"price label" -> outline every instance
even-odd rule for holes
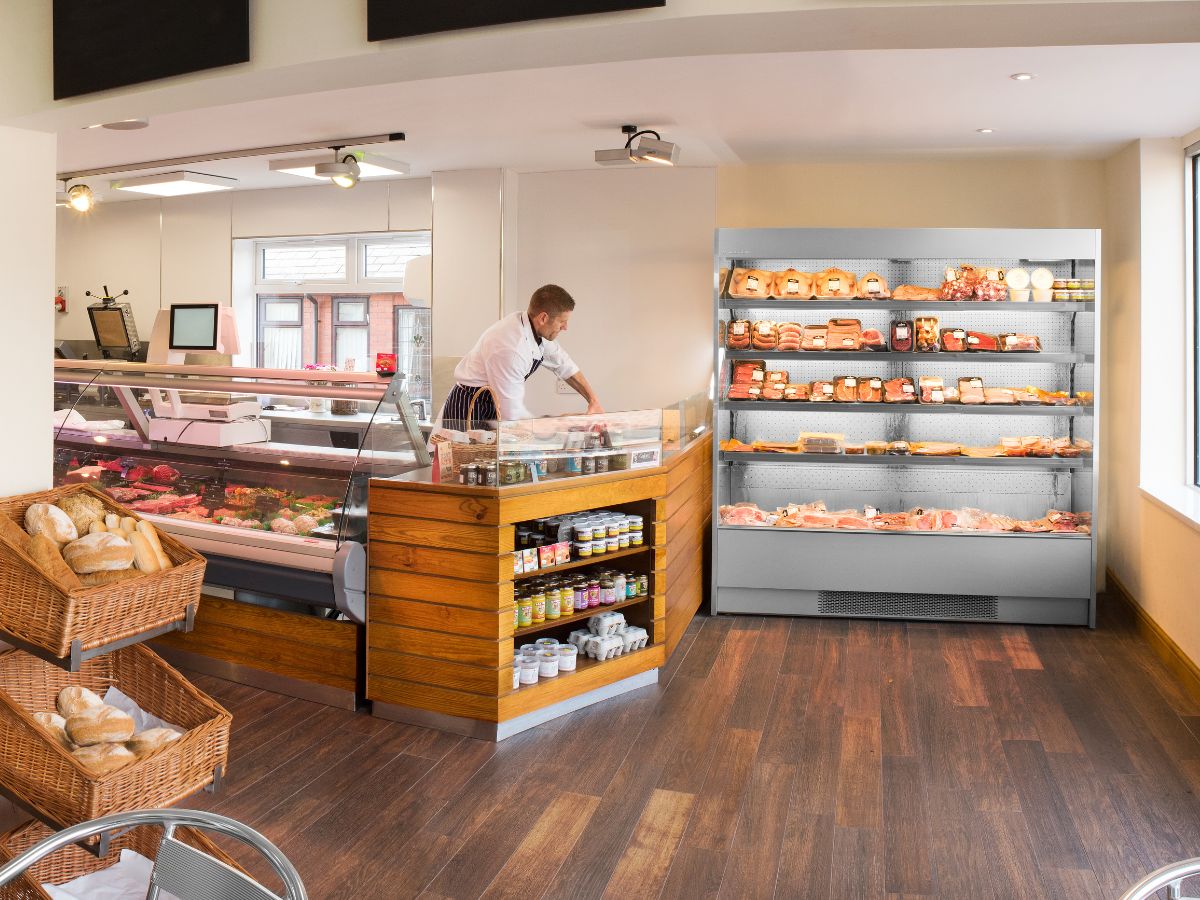
[[[760,281],[757,276],[749,275],[746,281],[746,289],[749,291],[758,291],[760,287]]]

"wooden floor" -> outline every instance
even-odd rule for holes
[[[646,688],[495,745],[386,722],[197,676],[235,715],[230,776],[222,793],[193,803],[248,822],[276,841],[298,866],[314,898],[491,897],[700,897],[1111,898],[1160,864],[1200,854],[1200,705],[1182,691],[1116,609],[1104,606],[1099,630],[802,619],[696,618],[657,687]]]

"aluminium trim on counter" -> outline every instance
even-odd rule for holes
[[[976,620],[1095,625],[1098,533],[1103,524],[1097,500],[1101,459],[1100,378],[1097,372],[1093,407],[954,410],[979,415],[1017,416],[1028,414],[1092,422],[1094,448],[1089,467],[1071,469],[1090,479],[1092,535],[1024,535],[954,532],[931,534],[768,528],[732,528],[720,525],[721,472],[737,462],[736,454],[722,454],[719,444],[728,434],[728,415],[740,412],[845,412],[916,415],[926,412],[949,413],[950,409],[868,409],[856,403],[839,410],[837,405],[727,402],[718,396],[713,452],[712,569],[713,612],[832,616],[820,597],[847,594],[887,597],[957,594],[995,599],[995,610]],[[881,310],[902,315],[904,310],[973,309],[1013,316],[1054,314],[1094,316],[1093,342],[1087,353],[1055,354],[1054,362],[1091,365],[1102,359],[1100,319],[1101,277],[1100,231],[1092,229],[833,228],[717,229],[714,239],[714,370],[719,393],[723,369],[731,358],[786,358],[767,352],[729,353],[717,339],[723,314],[735,310],[802,309],[809,301],[725,299],[717,273],[741,260],[945,260],[947,265],[997,259],[1016,259],[1028,267],[1060,261],[1094,261],[1097,301],[1085,303],[957,303],[859,300],[811,302],[811,309],[835,309],[847,316],[854,310]],[[823,354],[786,354],[787,360],[805,364]],[[918,353],[904,363],[923,363]],[[797,503],[818,498],[796,496]]]

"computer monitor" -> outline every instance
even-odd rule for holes
[[[175,351],[201,350],[214,351],[218,348],[218,336],[219,304],[177,304],[170,307],[169,349]]]
[[[89,318],[97,346],[104,352],[136,352],[140,345],[130,305],[125,303],[95,304],[88,307]]]

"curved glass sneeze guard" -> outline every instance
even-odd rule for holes
[[[209,540],[266,541],[296,553],[291,543],[366,541],[367,483],[371,477],[390,477],[422,467],[428,459],[414,416],[402,415],[395,400],[405,397],[399,388],[369,375],[370,384],[311,384],[296,373],[248,378],[236,376],[236,395],[230,378],[182,377],[132,371],[126,365],[113,369],[63,366],[56,366],[54,484],[87,482],[143,515]],[[182,426],[174,440],[154,440],[156,412],[161,420],[165,394],[214,408],[246,402],[252,414],[239,420],[245,440],[226,447],[200,445],[213,437],[200,418]],[[172,381],[187,381],[187,391],[159,387]]]

